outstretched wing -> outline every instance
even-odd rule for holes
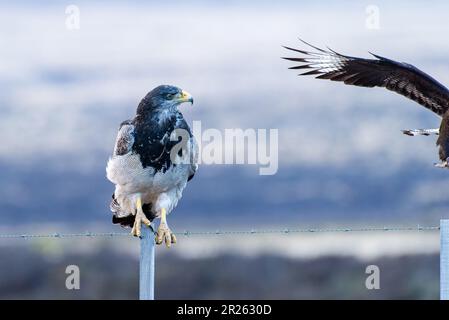
[[[291,67],[290,69],[306,69],[307,71],[299,75],[317,75],[317,79],[326,79],[343,82],[348,85],[352,85],[366,87],[384,87],[415,101],[441,116],[449,109],[449,90],[437,81],[425,73],[410,64],[398,62],[377,55],[371,54],[377,59],[368,59],[346,56],[338,53],[330,49],[327,51],[313,46],[301,40],[301,41],[318,51],[312,52],[286,47],[284,48],[303,54],[304,57],[285,58],[283,59],[301,63],[300,65]]]
[[[130,152],[134,143],[135,138],[134,137],[134,125],[133,125],[131,120],[128,120],[121,123],[117,136],[113,153],[114,156],[117,156],[126,154]]]

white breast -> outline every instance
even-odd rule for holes
[[[144,168],[142,166],[139,155],[132,153],[128,153],[120,156],[114,156],[109,159],[106,169],[107,177],[114,184],[129,188],[129,192],[138,192],[143,189],[152,187],[154,173],[154,169],[150,167]]]
[[[179,200],[182,196],[182,192],[186,185],[188,177],[190,173],[190,165],[186,164],[172,165],[164,172],[156,172],[152,167],[143,168],[138,154],[130,153],[120,156],[115,156],[109,159],[106,170],[108,179],[116,185],[114,194],[117,201],[122,209],[129,214],[134,213],[137,195],[141,195],[143,203],[152,203],[154,211],[157,215],[159,210],[163,207],[169,212],[173,210]]]

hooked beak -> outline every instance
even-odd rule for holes
[[[193,98],[191,94],[186,91],[182,90],[180,95],[179,100],[178,98],[179,103],[190,102],[192,105],[193,103]]]

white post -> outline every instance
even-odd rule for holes
[[[440,300],[449,300],[449,219],[440,220]]]
[[[155,261],[155,237],[153,229],[146,226],[142,225],[140,245],[140,267],[139,290],[139,300],[154,300],[154,283]]]

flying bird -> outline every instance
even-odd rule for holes
[[[176,242],[176,238],[167,225],[167,215],[174,209],[181,198],[188,181],[192,179],[197,170],[198,148],[194,137],[182,114],[178,109],[179,105],[186,102],[193,104],[193,98],[189,93],[174,86],[162,85],[153,89],[141,100],[133,119],[122,122],[119,128],[113,152],[107,164],[106,171],[107,177],[115,186],[110,207],[113,214],[111,222],[127,227],[133,227],[131,233],[135,236],[141,236],[141,223],[151,226],[152,221],[156,218],[161,219],[156,236],[156,243],[160,244],[165,241],[167,247]]]
[[[316,75],[316,79],[326,79],[343,82],[344,84],[365,87],[382,87],[406,97],[431,110],[442,118],[440,129],[425,129],[403,130],[403,133],[411,136],[438,134],[437,142],[441,162],[435,166],[448,168],[449,148],[449,90],[435,79],[410,64],[396,61],[370,53],[376,59],[368,59],[348,56],[340,54],[329,48],[325,50],[316,47],[300,39],[305,44],[314,49],[314,52],[288,47],[283,48],[299,53],[301,57],[283,57],[287,60],[300,63],[288,69],[303,70],[299,75]]]

